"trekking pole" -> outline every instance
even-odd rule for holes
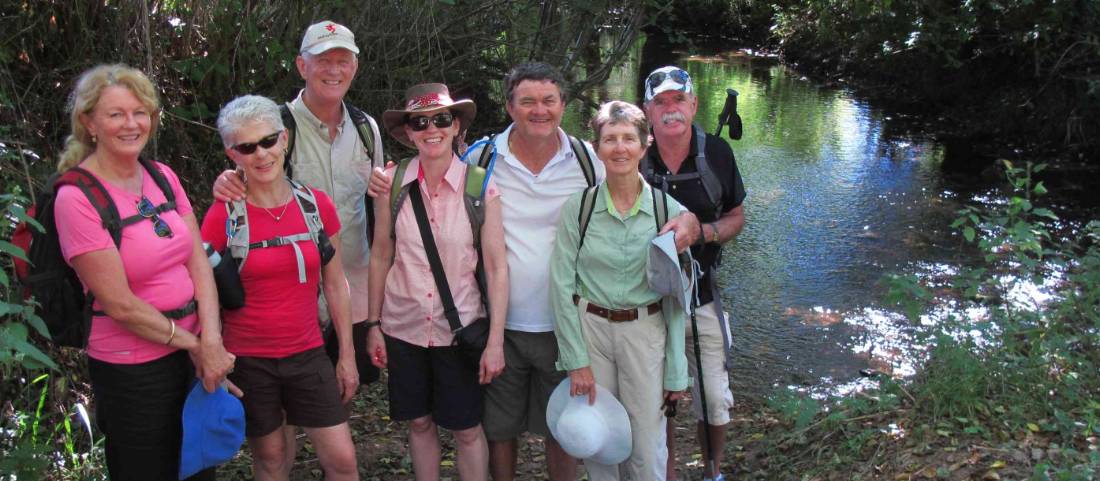
[[[705,387],[696,313],[696,307],[699,301],[698,294],[699,264],[688,254],[689,263],[692,279],[692,298],[690,304],[690,314],[693,338],[693,344],[697,370],[697,379],[699,387],[700,401],[703,417],[703,429],[705,445],[703,447],[703,459],[707,471],[716,472],[714,459],[711,450],[712,443]]]
[[[729,125],[728,135],[731,140],[741,140],[743,132],[743,127],[741,118],[737,111],[737,103],[738,91],[728,87],[726,100],[723,108],[718,118],[718,126],[714,135],[719,137],[724,126]]]

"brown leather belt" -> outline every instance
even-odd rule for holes
[[[587,305],[586,310],[587,312],[604,318],[611,322],[617,323],[620,322],[628,322],[637,320],[641,309],[646,309],[649,315],[655,314],[661,310],[661,302],[657,301],[646,306],[632,309],[611,309],[600,306],[590,302]],[[574,305],[579,305],[580,297],[574,294],[573,299]]]

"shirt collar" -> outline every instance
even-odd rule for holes
[[[462,162],[459,161],[458,158],[453,156],[450,164],[442,180],[442,184],[448,186],[452,191],[457,192],[463,189],[464,173]],[[414,157],[405,171],[404,176],[401,182],[402,187],[414,181],[423,180],[423,173],[421,163],[418,157]]]
[[[511,152],[508,140],[515,123],[513,122],[504,131],[497,135],[494,142],[499,155],[503,156],[506,162],[515,164],[519,164],[518,160]],[[557,130],[559,138],[559,150],[547,165],[547,167],[563,159],[571,159],[574,154],[571,147],[569,137],[560,126],[559,126]]]
[[[638,180],[642,187],[641,192],[634,204],[628,212],[623,218],[629,218],[641,212],[653,217],[653,195],[651,187],[646,183],[639,172]],[[610,213],[617,213],[609,190],[606,179],[601,185],[604,201],[603,203],[596,202],[594,206],[596,210],[605,210]]]
[[[321,120],[317,118],[304,102],[303,98],[304,92],[303,88],[294,100],[290,104],[292,109],[309,123],[309,125],[326,134],[323,138],[327,138],[327,130],[328,126],[324,124]],[[342,102],[342,111],[343,115],[339,125],[336,126],[338,131],[342,132],[344,127],[350,120],[350,116],[345,105]]]

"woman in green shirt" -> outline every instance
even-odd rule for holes
[[[648,144],[648,124],[642,111],[630,103],[614,101],[603,104],[592,122],[596,137],[594,148],[608,170],[605,182],[573,197],[563,206],[551,262],[551,294],[559,349],[558,368],[569,372],[572,396],[586,395],[594,403],[597,382],[617,397],[630,416],[633,448],[630,457],[618,467],[585,462],[591,481],[626,479],[664,480],[666,462],[664,400],[679,398],[690,382],[684,352],[684,312],[649,287],[646,278],[646,261],[651,241],[658,232],[654,195],[664,196],[670,217],[684,209],[670,196],[647,185],[637,170]],[[588,197],[591,214],[586,227],[582,227],[582,203]]]

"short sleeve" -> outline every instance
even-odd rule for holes
[[[203,219],[201,230],[201,236],[204,242],[209,243],[216,251],[222,251],[226,248],[227,240],[226,223],[228,216],[225,202],[218,201],[211,205]]]
[[[331,237],[337,234],[342,227],[334,203],[328,195],[322,191],[316,189],[312,189],[316,198],[318,209],[324,228],[326,234]]]
[[[66,262],[71,264],[71,259],[84,253],[116,247],[108,232],[102,225],[101,217],[78,187],[66,185],[60,188],[56,196],[54,207],[55,222],[62,254]]]

